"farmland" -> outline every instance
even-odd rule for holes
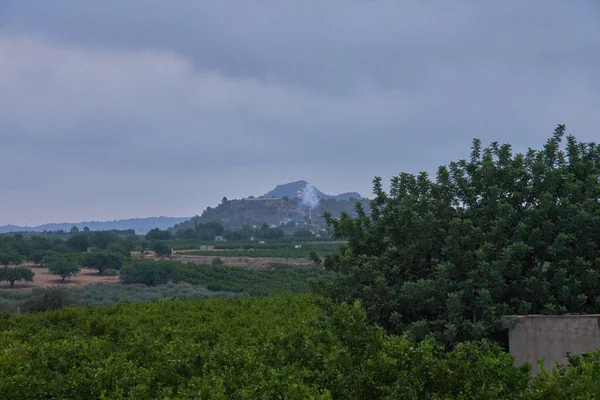
[[[600,313],[600,247],[600,204],[597,197],[600,172],[600,145],[578,144],[572,136],[561,151],[564,128],[560,125],[541,150],[513,155],[509,145],[482,148],[478,140],[473,143],[471,159],[441,167],[434,181],[426,173],[393,178],[389,194],[383,190],[381,180],[376,177],[370,215],[357,208],[357,216],[325,217],[337,242],[282,239],[262,242],[198,242],[172,253],[172,233],[153,229],[145,238],[98,233],[73,233],[63,238],[8,236],[0,238],[1,279],[8,282],[0,292],[0,342],[0,398],[295,398],[553,399],[594,398],[600,391],[600,350],[568,356],[569,364],[532,374],[529,365],[516,366],[504,347],[502,315]],[[187,230],[188,236],[203,235],[221,227],[214,223]],[[262,227],[259,233],[271,236],[278,228]],[[90,286],[92,278],[106,283]]]

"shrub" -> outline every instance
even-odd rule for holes
[[[108,269],[103,270],[102,275],[105,276],[115,276],[120,272],[116,269],[112,268],[108,268]]]
[[[106,251],[99,251],[95,252],[87,253],[82,261],[82,266],[89,268],[98,269],[101,275],[105,269],[113,269],[120,270],[123,264],[123,257],[119,254]]]
[[[212,266],[223,265],[224,263],[220,257],[216,257],[211,260],[211,264]]]
[[[25,301],[22,306],[22,310],[25,312],[40,312],[50,310],[55,310],[74,305],[76,304],[76,300],[69,289],[62,287],[51,287],[47,288],[34,288],[32,291],[31,297]]]
[[[155,252],[159,257],[169,256],[173,253],[172,252],[171,248],[165,243],[156,241],[151,244],[151,250]]]
[[[166,283],[170,280],[172,273],[172,265],[167,262],[163,262],[148,260],[139,260],[128,264],[123,267],[120,274],[120,279],[122,283],[142,283],[149,286],[153,286]]]

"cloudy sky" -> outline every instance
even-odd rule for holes
[[[600,122],[600,5],[597,1],[531,0],[526,1],[340,0],[107,0],[99,1],[63,0],[42,1],[0,0],[0,225],[153,216],[189,216],[219,202],[223,195],[232,198],[263,194],[278,184],[304,178],[328,194],[354,190],[369,196],[374,175],[388,179],[401,172],[434,171],[437,166],[467,155],[473,137],[511,143],[518,149],[541,145],[559,122],[581,140],[599,140]]]

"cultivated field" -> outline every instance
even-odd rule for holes
[[[100,276],[97,269],[89,269],[83,268],[80,273],[68,279],[63,282],[61,277],[49,273],[48,268],[36,266],[30,263],[22,264],[35,272],[33,282],[26,282],[22,281],[16,282],[13,288],[11,288],[9,282],[0,282],[0,290],[4,289],[13,290],[26,290],[38,287],[48,287],[57,285],[75,287],[80,287],[91,284],[110,283],[116,283],[120,281],[118,276]]]
[[[211,265],[212,260],[217,257],[227,266],[238,267],[242,267],[252,269],[269,269],[276,265],[287,265],[295,267],[310,267],[314,266],[312,262],[305,258],[260,257],[255,257],[241,256],[237,257],[227,256],[221,256],[219,251],[215,251],[213,255],[189,255],[184,252],[177,252],[167,259],[189,263]],[[146,252],[142,258],[141,252],[131,252],[133,258],[157,259],[153,252]]]

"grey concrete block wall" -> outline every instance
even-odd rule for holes
[[[537,362],[539,358],[545,358],[544,367],[549,368],[553,363],[567,364],[566,353],[579,354],[589,350],[594,350],[600,348],[600,315],[563,315],[559,316],[537,315],[506,317],[506,321],[514,319],[509,330],[509,353],[514,357],[516,366],[526,362],[531,364],[534,371],[538,371]]]

